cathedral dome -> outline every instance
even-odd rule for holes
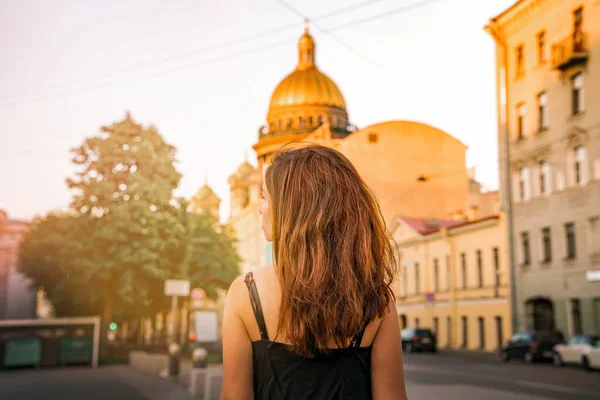
[[[267,118],[268,125],[262,131],[262,135],[269,134],[310,133],[324,122],[329,123],[336,132],[345,133],[348,127],[348,119],[345,100],[338,86],[325,74],[318,69],[315,63],[315,43],[307,28],[298,43],[298,63],[296,69],[282,80],[277,86],[272,95]]]

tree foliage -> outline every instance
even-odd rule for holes
[[[165,143],[158,131],[153,127],[145,128],[135,122],[127,115],[126,119],[102,128],[99,135],[86,139],[81,146],[73,149],[73,162],[79,171],[67,183],[74,193],[71,204],[71,212],[67,214],[51,214],[34,222],[20,250],[20,269],[38,285],[45,288],[58,313],[64,315],[88,313],[102,313],[106,324],[112,319],[115,311],[122,316],[151,315],[168,307],[168,301],[163,294],[164,279],[190,279],[193,287],[201,287],[214,299],[218,288],[227,288],[238,273],[239,258],[230,235],[209,215],[192,213],[186,201],[174,198],[173,193],[182,177],[175,167],[175,148]]]

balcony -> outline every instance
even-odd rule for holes
[[[573,33],[559,42],[552,45],[552,67],[561,71],[564,71],[573,66],[586,63],[588,59],[588,34],[581,31],[574,31]]]

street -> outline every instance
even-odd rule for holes
[[[559,369],[550,364],[542,364],[528,365],[521,361],[512,361],[505,364],[492,355],[466,354],[442,351],[437,354],[420,354],[404,355],[406,385],[409,399],[422,400],[436,399],[453,400],[473,400],[477,399],[494,400],[546,400],[553,399],[576,400],[600,399],[600,371],[586,372],[580,369],[568,367]]]
[[[465,354],[450,352],[441,352],[437,354],[419,354],[405,355],[405,372],[408,395],[410,400],[474,400],[478,399],[493,400],[585,400],[600,399],[600,372],[586,372],[574,367],[557,368],[550,364],[530,365],[516,361],[504,364],[491,355]],[[82,368],[0,371],[0,400],[68,400],[72,399],[101,400],[190,400],[191,398],[182,386],[159,378],[142,374],[126,366],[110,366],[97,369]]]

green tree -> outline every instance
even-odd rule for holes
[[[214,217],[208,213],[196,214],[192,212],[189,216],[189,229],[188,252],[186,258],[184,275],[188,277],[193,287],[199,287],[205,290],[207,296],[213,300],[217,298],[219,289],[227,289],[239,273],[240,258],[235,248],[235,241],[227,225],[218,225]]]
[[[87,315],[94,312],[98,305],[94,303],[94,296],[89,296],[87,288],[77,285],[77,280],[72,278],[78,275],[78,265],[71,261],[79,259],[78,250],[80,244],[77,232],[77,221],[72,215],[64,214],[50,214],[43,218],[39,218],[33,221],[28,232],[19,248],[19,267],[21,272],[32,278],[35,287],[41,287],[46,288],[49,299],[58,315]]]
[[[105,330],[116,312],[124,318],[146,316],[168,309],[170,301],[163,294],[164,280],[173,278],[190,279],[192,286],[204,288],[210,298],[215,298],[219,288],[226,289],[238,273],[239,258],[235,250],[232,236],[209,215],[192,213],[186,200],[172,198],[181,176],[175,167],[175,148],[165,143],[155,127],[143,128],[127,115],[125,119],[102,128],[99,135],[86,139],[81,146],[73,149],[73,162],[78,170],[75,177],[66,181],[74,193],[70,213],[49,215],[34,222],[21,248],[19,265],[22,271],[33,279],[36,284],[45,288],[59,315],[102,314]]]
[[[94,291],[103,305],[102,315],[105,324],[110,323],[115,306],[124,307],[147,303],[156,293],[151,293],[151,288],[177,271],[178,247],[185,232],[173,203],[173,190],[178,186],[181,176],[175,168],[175,148],[165,143],[158,131],[153,127],[145,128],[133,121],[127,113],[126,118],[109,126],[102,127],[99,135],[86,139],[82,145],[72,150],[74,163],[79,169],[74,179],[67,179],[68,186],[75,191],[71,206],[77,217],[83,239],[77,263],[84,266],[85,273],[77,274],[78,285]]]

